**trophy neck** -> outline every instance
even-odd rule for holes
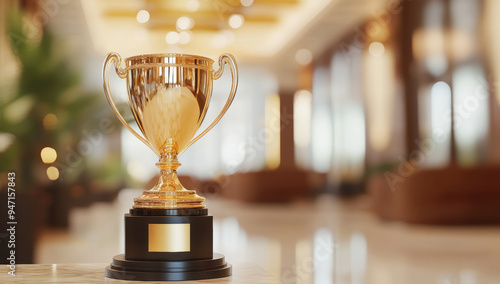
[[[181,165],[177,158],[177,148],[175,143],[167,145],[160,155],[160,160],[156,165],[160,170],[160,176],[158,182],[152,189],[144,191],[142,195],[134,200],[134,204],[133,208],[162,209],[172,209],[195,208],[205,208],[203,202],[205,198],[198,196],[194,190],[188,190],[183,187],[178,178],[176,169]]]

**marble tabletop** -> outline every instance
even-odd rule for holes
[[[7,273],[9,271],[7,265],[2,265],[0,271],[0,283],[35,283],[39,284],[44,283],[84,283],[86,284],[99,283],[177,283],[175,282],[157,282],[125,281],[105,278],[104,273],[104,269],[109,264],[33,264],[29,265],[16,265],[16,276],[12,276]],[[262,267],[254,263],[237,263],[233,265],[233,275],[229,277],[209,280],[187,281],[182,281],[181,283],[255,283],[269,284],[281,283]]]

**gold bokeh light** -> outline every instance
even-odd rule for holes
[[[48,170],[46,171],[47,177],[51,180],[57,180],[59,177],[59,171],[56,167],[52,166],[46,169]]]
[[[43,119],[43,126],[45,130],[54,130],[58,123],[58,119],[56,115],[51,113],[49,113],[45,115]]]
[[[43,162],[44,163],[49,164],[54,162],[57,158],[57,154],[56,150],[50,147],[46,147],[42,149],[41,154],[41,158]]]

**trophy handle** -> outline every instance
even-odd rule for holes
[[[157,152],[151,144],[144,138],[133,129],[125,120],[117,108],[114,102],[109,86],[108,74],[110,65],[113,64],[115,65],[115,70],[120,79],[125,79],[127,74],[125,70],[122,68],[120,66],[122,62],[120,55],[117,53],[112,52],[108,53],[105,59],[103,67],[103,85],[106,98],[108,102],[115,114],[123,125],[133,134],[141,141],[145,144],[150,148],[156,153]]]
[[[202,132],[196,137],[189,142],[179,154],[181,154],[194,143],[197,141],[212,129],[221,119],[225,114],[232,103],[234,99],[236,93],[238,82],[238,71],[236,62],[234,56],[230,54],[226,53],[227,54],[222,54],[219,58],[219,68],[214,74],[214,79],[216,80],[220,78],[224,70],[225,64],[228,64],[230,68],[232,77],[232,84],[229,96],[224,106],[221,111],[212,123]]]

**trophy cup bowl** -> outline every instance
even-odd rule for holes
[[[179,182],[176,169],[181,165],[177,159],[183,152],[213,128],[225,114],[234,99],[238,81],[238,72],[234,57],[229,54],[224,54],[219,57],[219,68],[216,72],[213,68],[214,61],[205,57],[180,54],[157,54],[134,56],[125,59],[125,68],[121,67],[123,59],[116,53],[109,53],[105,60],[103,70],[103,84],[106,97],[113,111],[125,127],[156,154],[159,160],[156,165],[160,170],[159,180],[153,188],[143,191],[142,195],[134,199],[134,204],[129,214],[125,214],[125,254],[115,256],[111,265],[106,268],[106,276],[117,279],[140,280],[191,280],[223,277],[231,275],[231,266],[226,263],[222,255],[213,253],[212,236],[212,218],[203,204],[204,198],[197,195],[195,191],[186,189]],[[228,100],[215,120],[195,137],[205,117],[211,99],[213,82],[223,74],[225,64],[229,65],[232,76],[232,84]],[[142,135],[136,132],[125,120],[115,105],[108,83],[108,72],[113,63],[117,74],[122,79],[126,79],[130,108]]]

